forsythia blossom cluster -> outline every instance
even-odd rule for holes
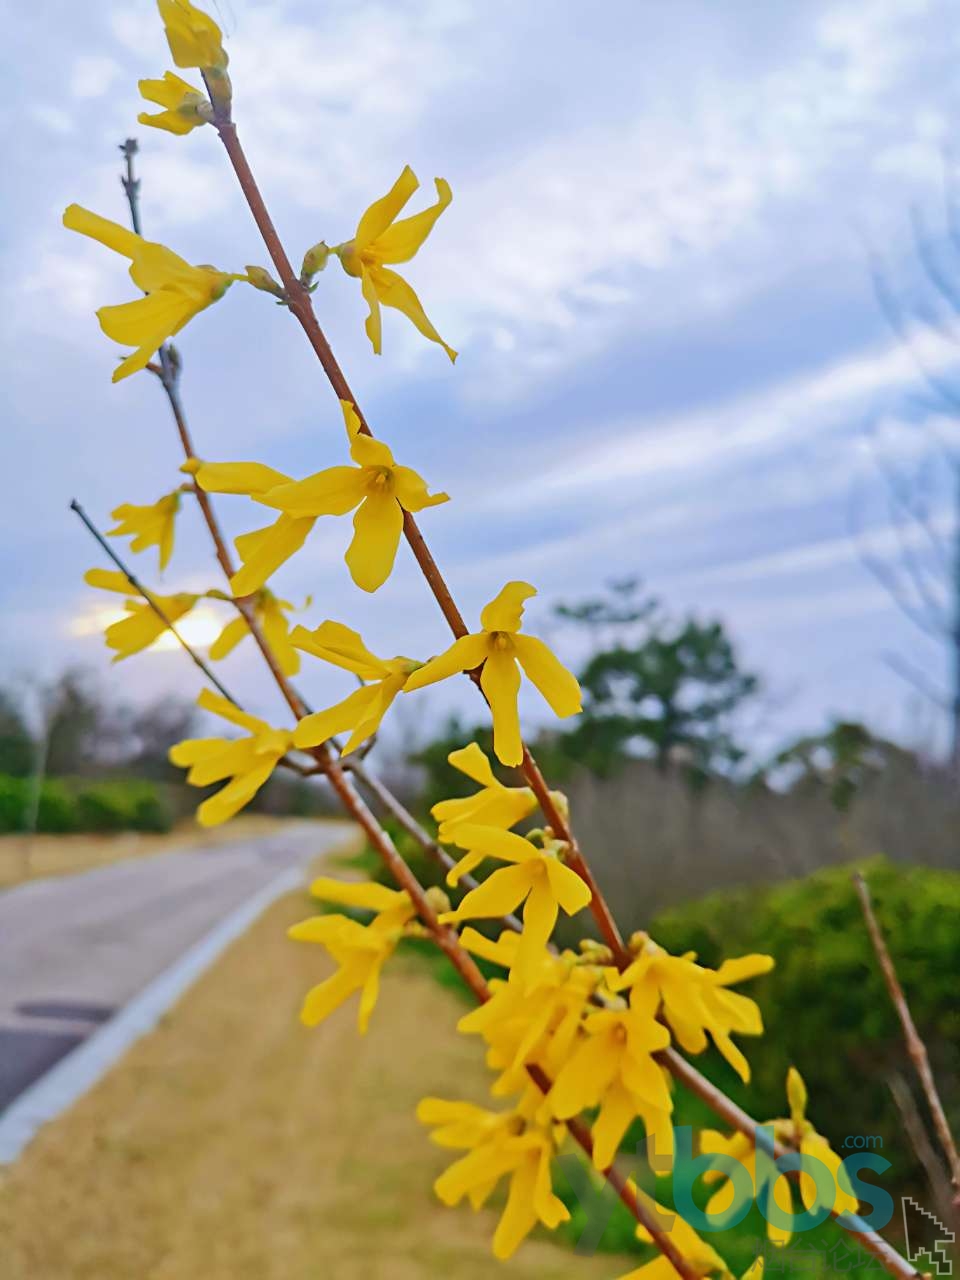
[[[752,954],[709,969],[692,954],[671,956],[644,933],[631,938],[626,958],[587,938],[575,948],[558,949],[554,937],[559,918],[581,917],[593,897],[566,833],[567,802],[560,792],[546,796],[521,736],[518,700],[524,675],[558,718],[576,715],[582,707],[579,683],[543,641],[523,631],[524,608],[537,590],[524,580],[511,580],[480,610],[479,625],[427,660],[379,656],[354,629],[330,618],[314,628],[290,625],[291,606],[268,582],[304,545],[319,519],[352,515],[353,533],[344,557],[352,582],[364,592],[376,592],[390,579],[402,537],[419,538],[413,516],[449,501],[372,435],[354,403],[340,400],[349,458],[297,480],[260,461],[188,461],[181,469],[189,479],[150,505],[120,504],[110,536],[130,538],[134,553],[156,547],[161,571],[171,559],[182,493],[239,495],[272,512],[271,522],[234,540],[241,564],[224,591],[178,592],[146,599],[124,573],[91,569],[88,584],[125,597],[125,616],[106,627],[106,639],[117,660],[145,650],[204,597],[236,610],[210,647],[209,658],[223,661],[252,631],[284,678],[299,673],[303,654],[348,674],[357,685],[333,705],[305,713],[293,727],[277,727],[205,689],[198,706],[232,725],[231,735],[189,739],[171,749],[170,758],[196,787],[224,784],[197,809],[201,824],[216,825],[234,816],[297,751],[328,761],[331,744],[346,758],[373,740],[396,699],[463,672],[477,682],[491,710],[494,757],[505,767],[523,766],[538,789],[501,778],[476,741],[451,753],[448,761],[478,789],[433,805],[438,841],[451,849],[447,889],[463,895],[454,907],[442,890],[431,890],[420,910],[445,948],[454,942],[498,970],[485,1003],[460,1018],[459,1031],[483,1040],[497,1109],[426,1097],[417,1112],[438,1145],[459,1153],[435,1184],[442,1202],[484,1207],[501,1188],[506,1192],[492,1246],[498,1259],[509,1258],[537,1224],[553,1230],[571,1216],[555,1190],[554,1163],[571,1135],[589,1131],[593,1166],[605,1174],[635,1122],[642,1124],[652,1166],[661,1173],[673,1160],[673,1086],[662,1057],[669,1047],[696,1056],[713,1046],[745,1083],[750,1067],[735,1037],[761,1035],[762,1019],[755,1001],[731,988],[771,970],[771,958]],[[166,342],[240,281],[295,308],[297,299],[259,266],[236,273],[196,264],[78,205],[68,206],[63,224],[129,259],[131,279],[143,296],[96,312],[106,336],[130,350],[114,373],[114,382],[146,368],[170,376]],[[323,947],[335,968],[304,997],[302,1021],[315,1027],[357,994],[359,1031],[366,1031],[378,999],[384,967],[402,940],[427,936],[411,894],[376,884],[320,878],[312,886],[314,897],[345,911],[315,915],[290,929],[291,938]],[[436,178],[436,203],[410,217],[399,217],[420,184],[407,166],[391,189],[364,212],[351,239],[330,249],[322,240],[307,251],[296,290],[301,303],[333,253],[348,276],[359,281],[372,350],[382,352],[382,306],[399,310],[454,361],[457,353],[439,337],[411,286],[393,268],[414,258],[452,199],[449,184]],[[221,30],[189,0],[157,0],[174,64],[201,74],[205,92],[170,71],[139,84],[144,99],[162,108],[140,122],[182,136],[207,123],[230,127],[232,94]],[[797,1072],[788,1081],[791,1118],[772,1122],[775,1136],[826,1164],[836,1183],[827,1200],[834,1211],[857,1207],[836,1156],[806,1118],[806,1091]],[[675,1214],[667,1233],[696,1275],[732,1278],[720,1255]],[[760,1182],[756,1144],[742,1135],[702,1134],[703,1151],[736,1156]],[[677,1273],[664,1255],[632,1272],[625,1280],[668,1280]],[[730,1209],[736,1188],[715,1169],[712,1209]],[[825,1196],[809,1175],[800,1174],[798,1195],[809,1208]],[[789,1209],[791,1190],[782,1178],[775,1186],[776,1203]],[[635,1186],[636,1201],[655,1214],[661,1207]],[[534,819],[541,796],[543,825],[514,830]],[[493,920],[492,937],[466,924]],[[790,1232],[777,1226],[770,1237],[782,1245]],[[742,1280],[760,1280],[759,1260]]]

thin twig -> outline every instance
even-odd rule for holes
[[[928,1104],[941,1148],[946,1159],[955,1193],[960,1194],[960,1156],[944,1109],[930,1064],[926,1045],[917,1030],[893,960],[874,911],[867,881],[860,872],[854,874],[853,879],[870,937],[887,990],[901,1024],[908,1054],[913,1064]]]
[[[187,642],[156,599],[123,562],[91,520],[79,502],[75,499],[70,502],[70,509],[78,516],[92,536],[115,565],[127,578],[132,585],[175,638],[194,663],[223,696],[233,701],[229,693],[205,661]]]
[[[903,1128],[918,1160],[923,1168],[940,1217],[946,1222],[956,1216],[957,1208],[952,1203],[949,1191],[949,1178],[938,1153],[934,1148],[910,1086],[899,1071],[894,1070],[889,1073],[887,1081],[890,1092],[900,1116]]]
[[[454,868],[456,861],[439,843],[430,836],[416,819],[386,785],[362,763],[352,756],[342,761],[343,768],[354,774],[364,787],[373,793],[384,808],[440,868],[447,872]],[[522,923],[514,914],[501,918],[500,923],[516,933],[522,932]],[[458,883],[469,891],[479,886],[478,882],[470,874],[460,876]]]
[[[218,115],[214,122],[249,207],[282,283],[288,307],[300,324],[338,398],[353,405],[363,434],[372,436],[372,431],[316,317],[310,294],[296,274],[272,220],[240,142],[232,119]],[[591,909],[602,936],[620,967],[626,967],[633,959],[625,945],[619,929],[566,819],[554,802],[542,773],[528,748],[524,745],[522,770],[537,799],[546,821],[557,837],[568,845],[567,863],[591,888]],[[407,542],[438,605],[454,636],[459,639],[468,633],[468,628],[447,584],[412,515],[405,511],[403,529]]]

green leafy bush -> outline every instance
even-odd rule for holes
[[[893,1071],[914,1082],[900,1027],[878,969],[848,868],[835,868],[772,889],[720,893],[659,915],[650,932],[672,952],[696,951],[703,962],[714,966],[724,958],[757,951],[774,955],[777,966],[770,975],[750,984],[749,994],[760,1002],[767,1030],[762,1042],[744,1045],[753,1067],[753,1083],[744,1089],[718,1058],[697,1060],[706,1072],[762,1120],[784,1113],[784,1078],[790,1064],[798,1065],[811,1091],[810,1117],[840,1150],[847,1138],[870,1137],[893,1166],[881,1180],[896,1195],[921,1184],[921,1174],[890,1095],[888,1081]],[[960,969],[960,873],[891,864],[878,858],[864,865],[878,916],[954,1122],[960,1119],[960,1097],[955,1086],[960,1058],[960,1006],[956,998],[956,976]]]
[[[36,830],[41,833],[58,834],[73,832],[112,832],[128,830],[161,832],[171,829],[172,817],[158,790],[151,784],[138,781],[115,781],[75,787],[57,779],[45,779],[41,785],[37,811]],[[27,830],[33,803],[33,780],[0,774],[0,833],[17,833]]]

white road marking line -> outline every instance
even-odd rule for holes
[[[121,1010],[32,1084],[0,1116],[0,1164],[13,1163],[41,1126],[60,1115],[91,1088],[141,1036],[154,1029],[160,1019],[204,971],[281,895],[304,884],[304,870],[290,867],[213,928],[149,984]]]

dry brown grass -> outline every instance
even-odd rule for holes
[[[354,1008],[345,1009],[318,1030],[307,1032],[295,1019],[302,993],[328,970],[320,950],[286,941],[285,927],[309,911],[304,897],[295,893],[277,903],[186,996],[158,1030],[137,1044],[124,1061],[69,1113],[46,1128],[0,1181],[0,1275],[3,1280],[420,1280],[448,1275],[454,1280],[483,1280],[501,1270],[488,1251],[495,1215],[445,1209],[434,1200],[430,1184],[450,1156],[430,1145],[413,1112],[425,1093],[481,1099],[487,1082],[478,1046],[453,1030],[460,1005],[412,960],[392,962],[368,1037],[356,1036]],[[621,1258],[581,1258],[542,1238],[528,1242],[503,1274],[519,1280],[609,1280],[631,1269]]]
[[[261,836],[279,829],[283,820],[269,815],[241,815],[229,823],[217,828],[202,828],[192,819],[179,824],[168,834],[128,832],[113,834],[0,836],[0,889],[10,887],[27,879],[73,874],[133,858],[138,858],[185,848],[213,848],[226,842]]]

